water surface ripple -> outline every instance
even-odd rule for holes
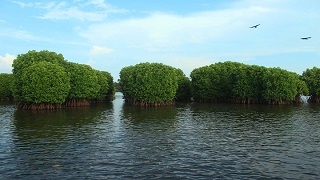
[[[132,107],[124,104],[120,93],[113,102],[102,105],[82,108],[58,110],[54,111],[26,111],[16,110],[14,105],[7,103],[0,103],[0,179],[96,179],[266,179],[320,179],[320,106],[308,104],[295,106],[241,105],[182,103],[172,107],[150,108]]]

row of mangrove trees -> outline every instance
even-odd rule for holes
[[[301,95],[310,95],[309,102],[320,102],[320,72],[319,68],[307,69],[302,75],[278,68],[267,68],[262,66],[250,65],[228,61],[226,62],[221,62],[195,69],[190,74],[191,80],[185,76],[181,70],[159,63],[141,63],[136,65],[123,68],[120,73],[120,85],[126,101],[136,105],[145,106],[154,106],[169,105],[178,100],[186,100],[192,97],[195,101],[202,102],[219,102],[249,104],[284,104],[301,103]]]
[[[308,95],[308,88],[306,83],[298,74],[278,68],[269,68],[253,65],[247,65],[240,63],[227,61],[229,62],[218,63],[194,69],[191,73],[193,93],[193,96],[196,101],[215,102],[227,102],[247,104],[257,103],[272,104],[288,104],[300,102],[300,94]]]
[[[176,68],[160,63],[142,63],[122,68],[120,72],[119,87],[123,93],[125,101],[134,105],[143,106],[160,106],[171,105],[178,101],[193,99],[198,102],[219,102],[249,104],[289,104],[301,102],[300,95],[305,95],[310,96],[308,102],[320,102],[320,68],[307,69],[302,75],[278,68],[269,68],[261,66],[244,64],[235,62],[228,61],[213,64],[194,69],[191,73],[189,78],[185,75],[181,69]],[[12,74],[0,74],[0,99],[13,99],[18,102],[18,107],[24,109],[52,109],[64,107],[81,106],[88,105],[92,103],[112,99],[114,92],[114,86],[113,79],[110,73],[92,69],[90,66],[66,61],[62,55],[54,52],[44,50],[39,52],[33,51],[20,55],[14,60]]]
[[[112,99],[114,94],[113,79],[110,73],[102,71],[94,70],[90,66],[66,61],[62,54],[58,54],[54,52],[44,50],[39,52],[35,51],[29,51],[28,53],[19,55],[17,57],[13,62],[13,67],[12,74],[1,74],[0,79],[1,86],[0,93],[0,97],[3,99],[14,99],[17,103],[17,107],[21,109],[55,109],[64,107],[83,106],[96,102]]]

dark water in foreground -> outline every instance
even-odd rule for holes
[[[274,178],[285,179],[320,179],[320,105],[280,106],[256,105],[192,104],[178,104],[174,107],[150,108],[131,107],[124,104],[119,93],[117,97],[111,104],[82,108],[51,111],[24,111],[16,110],[14,105],[0,103],[0,179],[139,179],[266,179]]]

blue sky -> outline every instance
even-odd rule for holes
[[[23,54],[31,50],[48,50],[63,54],[68,61],[91,65],[95,69],[110,72],[116,81],[119,77],[119,72],[123,67],[143,62],[159,62],[182,69],[188,77],[193,69],[218,62],[233,61],[270,67],[278,67],[301,74],[306,68],[320,67],[320,0],[199,0],[195,1],[189,0],[73,0],[43,0],[39,1],[23,0],[1,0],[0,5],[0,73],[10,73],[12,69],[12,62],[18,54]],[[310,40],[301,40],[300,37],[312,36]],[[249,28],[251,25],[262,24],[257,28]]]

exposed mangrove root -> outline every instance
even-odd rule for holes
[[[313,95],[309,97],[308,102],[309,103],[320,103],[320,96],[315,96]]]
[[[105,101],[111,101],[115,99],[115,95],[114,94],[110,94],[106,96],[104,100]]]
[[[91,104],[100,104],[106,101],[104,100],[95,99],[87,101]]]
[[[92,104],[96,104],[106,102],[106,100],[105,99],[101,100],[96,100],[98,99],[93,100],[83,99],[70,99],[65,102],[61,104],[53,103],[24,103],[20,102],[16,105],[18,109],[31,110],[44,110],[59,109],[67,107],[79,107],[88,106]]]
[[[102,103],[109,102],[115,99],[115,96],[111,95],[106,95],[108,96],[104,96],[106,97],[102,99],[94,99],[86,100],[91,104],[98,104]]]
[[[269,101],[262,99],[243,98],[222,98],[206,99],[197,99],[194,101],[199,102],[218,103],[222,103],[241,104],[264,104],[277,105],[294,104],[298,103],[302,103],[300,96],[299,96],[294,99],[296,100],[281,100],[283,99],[275,100],[269,100]]]
[[[13,101],[13,98],[7,97],[0,97],[0,101]]]
[[[18,103],[17,106],[18,109],[31,110],[48,110],[59,109],[63,108],[63,105],[62,104],[50,103]]]
[[[70,99],[68,100],[64,103],[65,108],[66,107],[74,107],[89,106],[90,104],[90,102],[86,99]]]
[[[130,100],[132,101],[126,100],[126,103],[130,104],[134,106],[147,107],[156,107],[167,106],[171,106],[175,105],[175,102],[174,101],[160,102],[148,102],[142,101]]]

